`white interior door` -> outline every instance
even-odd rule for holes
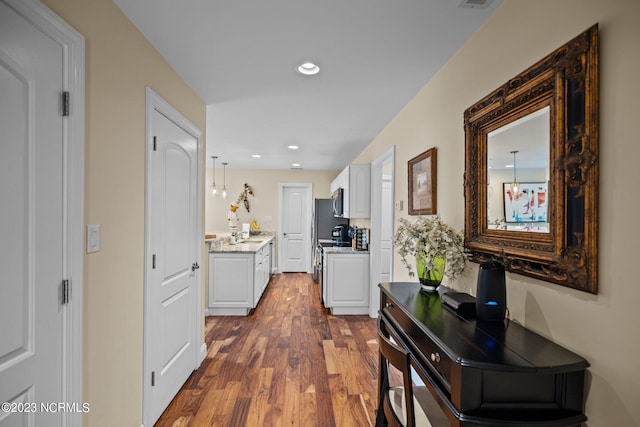
[[[152,116],[153,145],[148,154],[148,209],[147,224],[148,230],[145,331],[146,348],[145,353],[146,371],[150,373],[148,380],[150,425],[156,421],[197,365],[197,325],[200,309],[198,305],[199,234],[198,137],[193,135],[159,111],[154,109]]]
[[[382,202],[380,214],[381,214],[380,241],[380,263],[379,282],[386,282],[391,281],[392,277],[393,255],[393,228],[394,212],[393,187],[394,183],[393,176],[393,164],[389,161],[384,163],[383,168],[381,198]]]
[[[71,313],[67,298],[63,298],[63,281],[71,282],[71,260],[81,263],[81,251],[72,246],[79,244],[74,238],[76,213],[70,202],[76,188],[68,180],[69,168],[78,166],[69,157],[75,146],[70,143],[68,118],[63,116],[60,106],[65,84],[68,52],[58,36],[65,31],[61,22],[54,22],[61,28],[54,31],[52,21],[57,19],[39,4],[24,4],[11,1],[0,1],[0,237],[0,270],[3,276],[0,286],[0,401],[3,405],[0,411],[0,426],[58,426],[70,424],[75,419],[58,410],[50,411],[49,403],[70,401],[68,389],[75,386],[67,366],[71,354],[73,336],[69,334]],[[78,294],[81,295],[81,278],[77,278]]]
[[[312,192],[311,184],[303,184],[288,183],[280,185],[280,241],[278,242],[280,250],[279,256],[280,272],[304,272],[311,273],[311,255],[310,251],[311,239],[311,214]]]
[[[376,286],[382,282],[391,281],[393,274],[393,243],[394,221],[394,178],[395,148],[392,147],[372,163],[372,196],[370,253],[371,267],[370,316],[375,318],[379,309],[379,290]]]

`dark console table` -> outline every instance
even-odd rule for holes
[[[425,384],[434,407],[441,412],[432,421],[433,427],[448,426],[580,426],[586,419],[584,412],[584,379],[589,363],[583,358],[514,322],[480,322],[471,317],[461,317],[442,305],[438,294],[427,295],[421,292],[418,283],[383,283],[379,285],[381,292],[381,315],[391,327],[391,334],[411,352],[412,365]],[[377,425],[384,425],[385,421],[380,407]]]

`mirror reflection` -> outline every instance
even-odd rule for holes
[[[548,213],[549,209],[549,197],[548,193],[550,172],[549,166],[550,146],[550,112],[547,106],[488,133],[487,140],[487,228],[499,230],[549,233]]]

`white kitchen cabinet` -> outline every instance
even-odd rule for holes
[[[347,166],[332,182],[330,186],[331,192],[338,188],[343,188],[343,216],[346,218],[370,218],[370,165],[359,165],[353,164]]]
[[[209,280],[208,287],[209,293],[207,314],[212,315],[247,315],[258,303],[268,284],[271,273],[271,244],[267,243],[259,248],[243,251],[240,244],[232,247],[226,246],[219,252],[210,252],[209,257]]]
[[[271,266],[271,262],[270,245],[266,245],[256,252],[254,258],[254,268],[255,272],[254,279],[254,302],[252,309],[257,305],[269,282]]]
[[[326,266],[326,274],[325,279],[326,293],[325,306],[331,309],[332,314],[337,315],[360,314],[369,314],[369,253],[349,252],[351,253],[329,253],[325,254]]]
[[[209,315],[246,315],[254,305],[254,253],[210,253],[209,276]]]

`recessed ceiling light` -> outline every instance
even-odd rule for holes
[[[318,65],[315,64],[311,62],[305,62],[303,63],[297,67],[298,72],[304,75],[313,75],[318,74],[320,70]]]
[[[253,153],[252,158],[260,158],[263,157],[259,154],[254,154]]]
[[[294,163],[293,162],[292,167],[299,167],[302,166],[298,163]]]
[[[299,149],[299,146],[295,145],[290,145],[289,144],[288,149],[295,150]]]

